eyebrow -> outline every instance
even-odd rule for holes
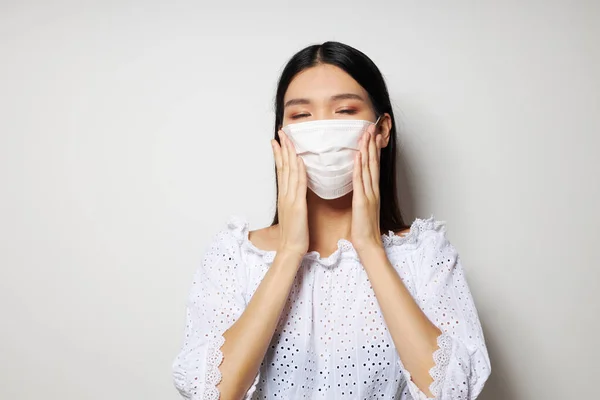
[[[338,94],[331,97],[329,101],[335,101],[349,99],[353,99],[361,101],[365,101],[362,96],[354,93],[341,93],[343,94]],[[296,99],[290,99],[284,104],[284,108],[294,105],[301,105],[310,104],[310,100],[305,98],[298,98]]]

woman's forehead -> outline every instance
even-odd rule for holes
[[[309,68],[299,73],[292,79],[284,97],[284,101],[294,98],[304,98],[317,100],[328,98],[340,93],[354,93],[363,97],[366,97],[366,92],[350,75],[340,68],[329,64],[322,64]]]

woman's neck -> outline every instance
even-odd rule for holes
[[[307,198],[309,237],[309,251],[317,251],[323,256],[327,256],[334,252],[337,248],[337,241],[342,238],[350,240],[350,236],[352,212],[352,192],[340,198],[332,200],[326,200],[322,199],[308,189]]]

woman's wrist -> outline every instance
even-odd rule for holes
[[[378,265],[383,264],[388,261],[384,246],[375,243],[367,246],[363,246],[356,248],[357,253],[364,267],[368,268],[372,265]]]
[[[359,256],[361,253],[366,254],[374,254],[379,252],[384,251],[384,247],[383,242],[379,239],[371,239],[373,240],[358,242],[356,241],[352,243]]]
[[[294,265],[297,269],[302,261],[304,254],[298,251],[284,247],[276,250],[275,260],[277,263],[281,263],[282,265],[289,266]]]

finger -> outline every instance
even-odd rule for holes
[[[271,142],[276,168],[277,180],[279,185],[281,185],[281,177],[282,161],[281,148],[278,143],[275,139],[272,139]]]
[[[376,138],[380,135],[376,135],[374,127],[371,127],[371,138],[369,141],[368,149],[369,155],[369,168],[370,172],[371,180],[370,179],[372,190],[374,195],[377,196],[378,192],[379,180],[379,162],[377,153],[378,153],[376,142]]]
[[[372,139],[369,131],[367,130],[361,144],[361,157],[362,179],[365,195],[370,198],[372,194],[371,177],[369,167],[369,157],[368,148],[369,144]]]
[[[361,155],[360,151],[357,151],[355,157],[354,161],[353,174],[353,202],[358,201],[364,199],[364,189],[362,181]]]
[[[297,193],[298,179],[298,159],[293,142],[291,140],[287,140],[286,143],[287,147],[289,164],[288,187],[288,195],[293,199],[295,199]]]
[[[307,179],[306,168],[304,162],[302,158],[298,156],[298,180],[297,199],[301,201],[305,201],[306,197],[307,189]]]
[[[283,196],[287,195],[288,187],[289,164],[288,157],[288,153],[286,148],[287,136],[283,131],[280,131],[281,151],[282,159],[282,163],[280,191]]]

